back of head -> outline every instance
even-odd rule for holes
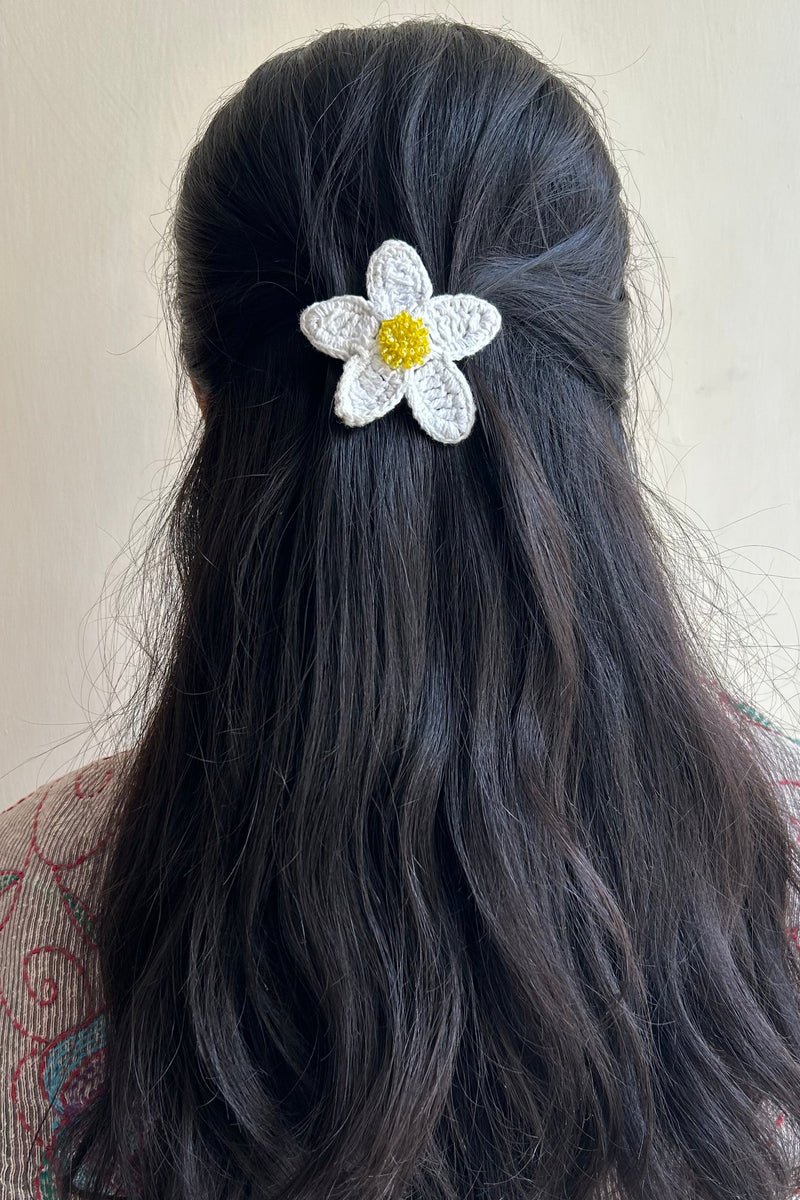
[[[720,706],[699,639],[682,609],[638,478],[626,413],[631,382],[629,224],[617,172],[586,101],[556,73],[510,39],[457,22],[430,20],[332,31],[265,61],[217,111],[186,161],[174,218],[173,300],[182,358],[204,399],[207,420],[170,517],[170,546],[180,581],[175,606],[166,609],[157,693],[128,777],[101,913],[109,1032],[105,1090],[62,1134],[62,1167],[92,1195],[87,1164],[131,1197],[438,1200],[629,1196],[661,1200],[775,1196],[792,1178],[771,1135],[777,1110],[800,1118],[800,1038],[795,965],[783,930],[793,849],[767,779],[745,735]],[[476,399],[476,426],[457,446],[431,440],[403,404],[361,428],[347,428],[331,411],[341,364],[312,347],[297,325],[303,307],[333,295],[362,294],[369,255],[389,237],[416,247],[438,293],[479,295],[503,314],[499,335],[460,365]]]

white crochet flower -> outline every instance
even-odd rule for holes
[[[334,411],[348,426],[362,426],[389,412],[405,396],[418,423],[434,440],[454,444],[467,437],[473,425],[476,409],[468,381],[453,361],[473,354],[488,344],[500,329],[501,315],[495,305],[469,293],[432,295],[432,283],[418,252],[403,240],[391,239],[384,241],[370,256],[366,274],[366,296],[343,295],[311,304],[299,314],[300,330],[317,349],[346,362],[336,387]]]

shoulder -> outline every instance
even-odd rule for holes
[[[131,751],[124,751],[118,754],[91,762],[43,784],[0,813],[0,870],[8,857],[22,853],[29,860],[28,850],[49,860],[54,864],[79,864],[75,861],[93,853],[92,835],[101,829],[108,815],[115,784]],[[0,892],[8,885],[0,874]]]
[[[10,1195],[50,1195],[47,1156],[58,1121],[77,1098],[91,1090],[98,1057],[102,1055],[104,1015],[100,983],[95,889],[115,822],[113,796],[130,750],[98,760],[44,784],[0,814],[0,1189],[13,1184]]]

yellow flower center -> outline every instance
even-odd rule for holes
[[[385,362],[392,368],[409,368],[423,363],[430,352],[430,345],[428,332],[421,318],[416,318],[404,310],[391,318],[381,322],[377,337],[381,354]]]

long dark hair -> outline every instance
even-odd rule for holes
[[[331,31],[266,61],[218,108],[185,163],[174,213],[174,267],[169,280],[183,363],[208,401],[207,417],[171,509],[167,534],[176,588],[156,609],[165,637],[152,674],[158,685],[141,737],[127,763],[99,911],[107,1028],[106,1075],[98,1096],[59,1133],[59,1193],[158,1200],[549,1200],[616,1195],[661,1200],[763,1200],[800,1183],[773,1132],[777,1112],[800,1121],[798,967],[785,928],[789,889],[798,885],[793,846],[771,782],[743,728],[718,701],[719,674],[686,610],[637,465],[631,432],[632,344],[631,226],[618,172],[587,97],[519,43],[467,24],[432,19]],[[404,404],[361,430],[346,427],[331,412],[340,363],[316,351],[298,330],[298,312],[312,301],[363,290],[369,254],[390,236],[414,245],[440,293],[473,292],[501,309],[503,329],[485,349],[460,364],[476,396],[477,424],[465,442],[445,447],[424,435]]]

